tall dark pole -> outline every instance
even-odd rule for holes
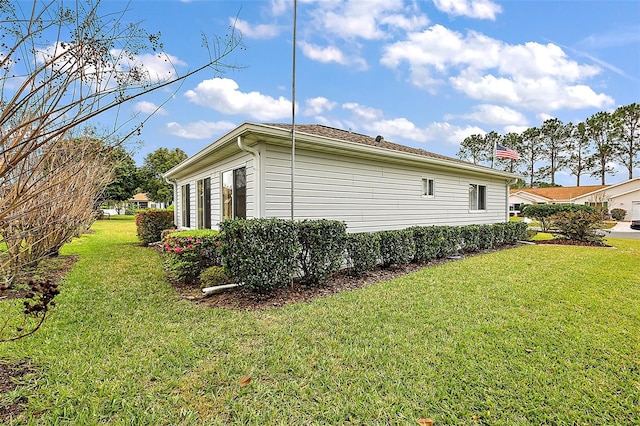
[[[296,38],[297,4],[297,0],[294,0],[293,13],[293,44],[292,67],[292,126],[291,131],[292,135],[291,160],[291,213],[290,213],[292,221],[295,217],[294,206],[294,196],[295,192],[294,189],[295,167],[295,97],[296,75]]]

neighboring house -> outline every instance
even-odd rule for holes
[[[294,203],[291,207],[292,136],[291,125],[243,123],[204,149],[165,173],[165,178],[174,185],[176,223],[179,228],[217,228],[219,222],[227,218],[291,218],[292,212],[295,219],[328,219],[344,221],[350,232],[373,231],[404,228],[415,225],[445,224],[450,225],[485,224],[508,221],[508,188],[519,176],[421,150],[387,142],[381,136],[373,137],[320,125],[295,125]]]
[[[603,207],[610,211],[615,208],[623,209],[627,212],[624,220],[629,220],[634,205],[640,205],[640,178],[635,178],[615,185],[602,185],[590,186],[513,189],[510,194],[509,208],[511,214],[519,214],[521,204],[560,204],[565,203],[590,205],[596,207]]]
[[[132,198],[127,201],[133,207],[137,209],[157,208],[160,209],[166,208],[165,203],[159,202],[161,203],[154,202],[149,199],[148,194],[144,193],[136,193]]]

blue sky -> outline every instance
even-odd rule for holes
[[[380,1],[300,0],[297,7],[296,123],[317,123],[375,136],[381,134],[387,140],[455,157],[461,141],[468,135],[494,130],[502,134],[540,125],[547,118],[556,117],[564,121],[580,122],[599,111],[613,111],[616,107],[640,101],[640,1],[521,1],[493,2],[489,0]],[[114,9],[130,8],[126,19],[140,22],[149,31],[161,31],[164,48],[180,73],[199,67],[208,57],[201,45],[201,32],[224,37],[233,21],[243,36],[244,47],[227,59],[239,66],[220,75],[207,70],[187,80],[182,86],[148,96],[126,108],[143,113],[162,107],[145,125],[140,139],[144,142],[135,157],[138,162],[158,147],[179,147],[191,156],[243,121],[264,122],[291,122],[291,106],[293,1],[152,1],[136,0],[129,3],[114,0],[107,4]],[[574,185],[575,178],[562,171],[555,180],[564,185]],[[615,183],[627,179],[622,169],[606,183]],[[151,59],[145,66],[162,71],[163,65]],[[596,178],[583,179],[582,184],[599,184]]]

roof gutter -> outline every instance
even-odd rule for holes
[[[261,218],[261,194],[262,190],[261,185],[261,170],[260,166],[261,160],[260,152],[259,151],[244,144],[241,135],[237,135],[237,144],[240,150],[247,152],[253,155],[254,161],[254,197],[255,203],[254,214],[254,218]]]

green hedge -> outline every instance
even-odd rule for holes
[[[380,241],[380,255],[383,266],[400,265],[410,264],[413,259],[416,251],[415,243],[413,237],[413,232],[410,229],[379,231]]]
[[[148,209],[138,211],[136,215],[135,220],[137,231],[137,235],[141,242],[145,244],[148,244],[161,241],[162,237],[161,236],[163,230],[175,228],[174,219],[174,212],[162,209]]]
[[[571,204],[535,204],[531,205],[527,205],[521,208],[521,215],[535,219],[539,222],[543,232],[549,231],[550,222],[549,218],[557,213],[568,212],[585,211],[589,213],[597,213],[594,208],[587,205]]]
[[[204,270],[212,266],[221,266],[221,257],[220,248],[221,244],[219,231],[206,229],[200,230],[189,230],[170,233],[166,234],[163,239],[163,244],[164,264],[172,278],[178,281],[189,282],[196,281]]]
[[[356,275],[362,275],[376,267],[379,262],[380,256],[380,237],[378,233],[355,233],[348,234],[346,240],[347,264],[350,269],[351,274]]]
[[[460,232],[460,238],[462,247],[464,252],[475,252],[479,249],[480,239],[480,229],[478,225],[467,225],[461,227]]]
[[[344,253],[346,242],[346,226],[344,222],[328,220],[304,220],[297,224],[298,239],[301,249],[298,255],[298,261],[303,274],[302,279],[306,283],[316,284],[325,279],[330,275],[338,270],[342,264],[344,259]]]
[[[443,243],[438,257],[444,258],[450,256],[457,254],[461,246],[460,240],[461,228],[456,226],[442,226]]]
[[[443,228],[442,226],[417,226],[409,228],[412,232],[415,246],[415,252],[414,261],[421,263],[427,262],[435,258],[439,257],[443,250],[444,243]]]
[[[221,223],[222,239],[222,256],[228,275],[235,277],[239,282],[243,282],[246,287],[256,292],[265,293],[281,286],[289,285],[297,267],[297,255],[300,249],[297,237],[297,227],[295,222],[279,219],[254,219],[242,220],[226,220]]]
[[[185,281],[194,280],[210,266],[224,264],[226,275],[254,291],[265,293],[290,283],[296,272],[300,273],[301,281],[314,284],[320,283],[346,263],[352,274],[361,275],[381,264],[385,266],[407,264],[413,261],[422,263],[456,254],[461,250],[468,253],[514,243],[526,239],[527,225],[522,222],[499,223],[491,225],[443,226],[417,226],[401,230],[347,234],[345,224],[339,221],[317,220],[292,221],[276,219],[225,220],[221,225],[221,234],[208,230],[171,232],[165,237],[166,267],[174,277]],[[206,281],[219,280],[220,271],[216,269],[209,278],[205,273]]]

